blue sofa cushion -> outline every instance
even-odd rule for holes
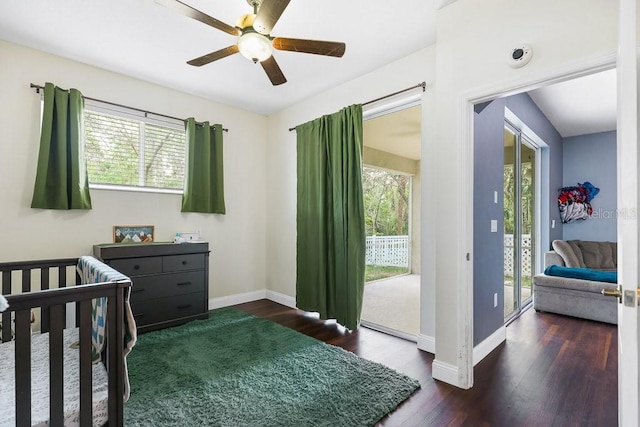
[[[585,268],[576,268],[554,265],[550,265],[545,268],[544,274],[551,276],[555,276],[579,279],[602,282],[617,283],[617,271],[602,271]]]

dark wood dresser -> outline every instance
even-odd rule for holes
[[[94,256],[132,279],[133,283],[130,302],[139,332],[143,332],[178,325],[194,319],[205,319],[208,315],[208,274],[209,254],[208,243],[145,243],[143,244],[108,244],[94,245],[93,252]]]

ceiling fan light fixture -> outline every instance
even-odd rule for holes
[[[249,31],[251,32],[246,32],[239,37],[237,45],[240,52],[244,57],[254,62],[261,62],[271,57],[273,50],[272,41],[267,37],[257,32]]]

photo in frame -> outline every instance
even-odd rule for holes
[[[123,226],[117,225],[113,227],[113,243],[148,243],[154,241],[154,225],[127,226]]]

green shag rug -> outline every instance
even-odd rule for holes
[[[140,335],[136,345],[127,358],[131,389],[130,400],[125,404],[124,419],[126,426],[296,426],[371,426],[412,394],[420,386],[419,382],[380,364],[366,360],[335,346],[331,346],[285,327],[231,308],[211,311],[209,320],[195,321],[181,326]]]

